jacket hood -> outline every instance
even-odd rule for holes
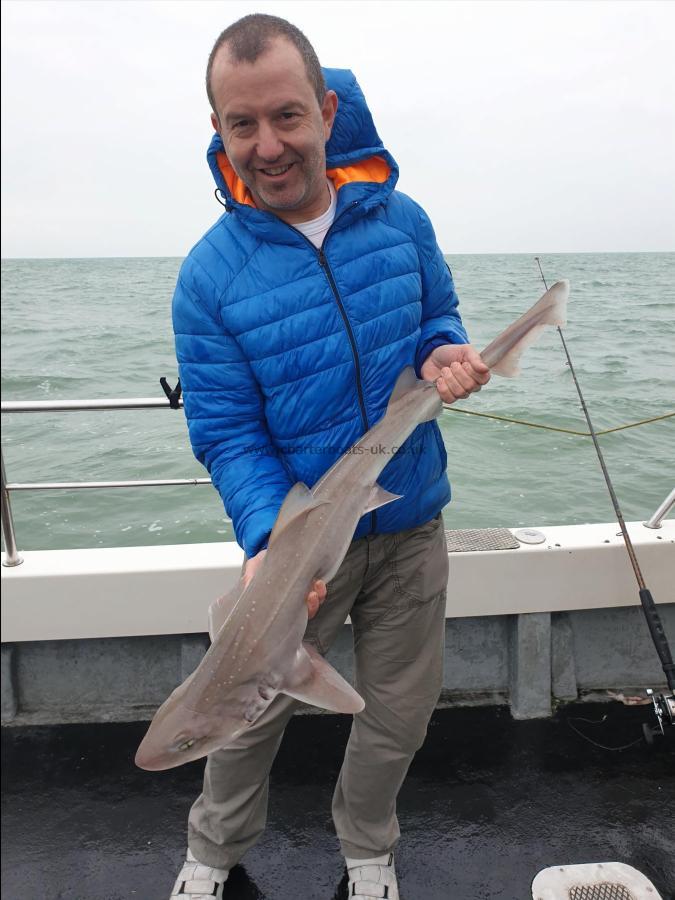
[[[338,204],[342,206],[343,194],[349,194],[349,201],[369,199],[377,204],[391,193],[398,179],[398,166],[381,141],[362,91],[354,75],[350,70],[323,68],[327,89],[335,91],[338,97],[338,107],[330,138],[326,145],[327,176],[331,178],[338,192]],[[215,133],[208,148],[207,160],[218,189],[226,199],[228,206],[242,206],[255,207],[249,191],[235,173],[226,155],[220,135]]]

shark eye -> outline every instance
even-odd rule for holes
[[[194,745],[195,741],[194,739],[189,739],[181,743],[177,748],[179,752],[184,752],[191,748]]]

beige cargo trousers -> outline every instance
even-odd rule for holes
[[[355,687],[365,700],[365,709],[355,717],[332,803],[333,818],[343,855],[356,858],[369,858],[393,850],[400,835],[395,801],[414,755],[424,741],[429,719],[441,692],[448,560],[441,515],[424,525],[394,534],[368,536],[353,542],[336,576],[328,585],[326,600],[307,628],[306,637],[325,655],[349,614],[354,634]],[[189,814],[188,845],[199,862],[218,868],[232,868],[263,833],[267,817],[269,774],[286,726],[299,702],[281,693],[253,726],[231,746],[210,755],[207,760],[203,790]]]

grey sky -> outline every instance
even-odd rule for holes
[[[401,167],[399,187],[428,209],[444,252],[669,250],[675,248],[675,5],[668,2],[308,2],[108,2],[104,0],[33,2],[5,0],[2,11],[3,256],[182,256],[220,214],[204,155],[212,132],[203,81],[206,58],[218,32],[242,15],[257,11],[279,14],[303,28],[325,65],[354,69],[364,90],[382,138]]]

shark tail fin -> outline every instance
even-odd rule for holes
[[[503,377],[514,377],[520,374],[519,360],[525,350],[535,342],[546,326],[564,326],[566,322],[566,304],[569,294],[569,282],[565,280],[556,283],[525,313],[496,338],[481,354],[484,363],[495,373]]]
[[[210,606],[208,612],[209,635],[212,643],[233,610],[245,589],[242,578],[241,578],[232,590],[215,601]]]
[[[293,671],[288,681],[279,690],[300,701],[335,712],[355,714],[363,710],[365,705],[363,699],[348,683],[321,655],[311,644],[304,641],[298,653]]]

